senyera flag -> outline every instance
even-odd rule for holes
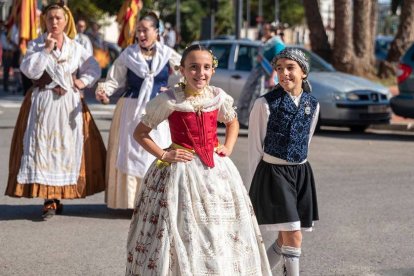
[[[27,46],[28,41],[32,40],[38,37],[38,30],[39,23],[37,19],[37,0],[14,0],[12,9],[7,25],[10,29],[15,23],[19,31],[19,46],[22,54],[25,54]]]
[[[142,0],[129,0],[124,2],[117,16],[117,23],[121,26],[120,33],[118,41],[118,45],[122,48],[125,48],[130,45],[134,43],[135,33],[135,28],[138,14],[141,9],[143,5]]]

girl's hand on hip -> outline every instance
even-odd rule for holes
[[[195,155],[191,152],[187,150],[181,149],[172,149],[174,150],[167,151],[162,160],[170,163],[183,162],[187,162],[193,160],[194,156]]]
[[[219,156],[225,157],[226,156],[230,156],[232,152],[232,151],[228,149],[225,145],[219,145],[221,146],[217,147],[216,152]]]

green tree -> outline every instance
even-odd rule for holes
[[[294,26],[302,24],[304,21],[305,17],[303,4],[303,0],[279,0],[279,21],[282,23],[286,23],[290,26]],[[263,19],[267,22],[273,22],[275,19],[275,0],[262,0]],[[256,24],[255,20],[259,14],[259,0],[250,0],[251,8],[251,20],[250,25],[254,26]],[[244,9],[244,15],[246,19],[246,9]],[[232,2],[231,0],[227,2]]]
[[[75,19],[76,20],[80,18],[83,18],[90,22],[95,21],[97,21],[104,16],[104,11],[96,6],[94,2],[88,1],[77,0],[73,0],[68,2],[68,5]]]
[[[199,40],[201,35],[201,28],[202,18],[210,15],[210,6],[212,1],[185,0],[181,0],[180,3],[181,27],[180,33],[181,39],[181,46],[184,47],[191,43],[192,41]],[[218,9],[215,15],[215,35],[228,34],[232,33],[234,23],[233,9],[231,3],[233,1],[225,0],[218,0]],[[144,13],[149,10],[159,11],[161,19],[165,22],[169,22],[176,26],[176,0],[157,0],[159,1],[144,0],[144,9],[140,12]]]

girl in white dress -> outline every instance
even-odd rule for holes
[[[186,84],[169,90],[159,95],[147,104],[146,112],[135,131],[134,136],[143,148],[158,158],[150,167],[144,178],[142,190],[137,200],[129,232],[127,244],[127,262],[126,275],[252,275],[271,275],[264,246],[252,207],[238,170],[228,156],[231,154],[238,135],[239,126],[233,104],[233,99],[220,88],[208,85],[217,62],[209,50],[199,45],[192,45],[184,51],[180,69],[186,80]],[[173,144],[165,151],[151,138],[150,132],[166,119],[169,123]],[[217,120],[226,124],[226,135],[224,144],[220,144],[217,137]]]

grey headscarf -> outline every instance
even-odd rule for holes
[[[308,75],[310,67],[309,64],[308,60],[304,53],[300,50],[296,48],[286,48],[274,57],[271,63],[274,70],[276,70],[276,64],[278,60],[284,58],[296,61],[299,65],[305,74]],[[306,76],[302,83],[302,89],[307,92],[311,92],[312,90],[311,86]]]

